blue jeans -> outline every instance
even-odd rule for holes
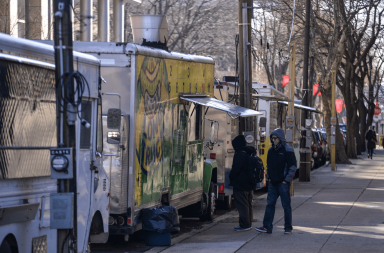
[[[290,183],[288,184],[281,183],[275,184],[269,183],[268,190],[267,202],[267,206],[265,212],[263,223],[264,227],[272,231],[273,227],[273,223],[275,212],[275,207],[277,200],[280,195],[281,198],[281,202],[284,209],[284,218],[285,222],[284,227],[286,229],[292,230],[292,211],[291,207],[290,188]]]
[[[372,157],[373,151],[373,149],[368,148],[368,154],[371,158]]]

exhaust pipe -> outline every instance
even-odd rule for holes
[[[80,18],[82,21],[80,25],[81,34],[80,35],[80,40],[83,41],[92,41],[92,17],[91,19],[92,13],[92,1],[90,0],[80,0]]]
[[[98,0],[98,41],[101,42],[109,42],[110,38],[109,37],[109,5],[110,1],[108,0]]]
[[[122,0],[114,0],[113,5],[113,21],[114,41],[116,42],[124,42],[124,1]]]
[[[167,20],[165,15],[130,15],[130,18],[133,36],[133,43],[142,45],[146,45],[154,47],[159,47],[158,44],[162,48],[166,47],[166,45],[168,38],[168,25]]]

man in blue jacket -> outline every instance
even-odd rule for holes
[[[290,145],[286,144],[284,131],[279,128],[273,131],[270,136],[272,145],[268,152],[267,159],[267,174],[266,176],[269,181],[267,203],[267,205],[263,222],[263,227],[256,228],[257,231],[265,233],[272,233],[273,227],[273,222],[275,211],[275,206],[278,198],[280,195],[283,208],[284,208],[284,215],[285,225],[284,223],[285,234],[288,234],[292,232],[292,214],[290,194],[290,185],[296,170],[297,163],[293,148]]]
[[[250,146],[246,146],[245,136],[239,135],[232,140],[232,145],[235,151],[232,167],[231,171],[229,175],[230,183],[229,185],[233,187],[233,194],[237,209],[239,213],[239,225],[233,229],[236,231],[249,231],[252,227],[252,210],[253,190],[256,186],[249,184],[248,179],[247,168],[247,161],[249,156],[256,154],[256,149]]]

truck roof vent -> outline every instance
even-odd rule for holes
[[[165,15],[130,15],[131,26],[133,35],[133,43],[167,50],[168,30],[168,25],[167,20]]]

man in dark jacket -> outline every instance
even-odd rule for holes
[[[290,186],[297,167],[297,163],[293,148],[290,145],[286,144],[284,131],[280,128],[273,131],[270,136],[272,145],[268,152],[267,159],[267,179],[269,181],[267,201],[267,205],[263,222],[263,227],[256,228],[257,231],[265,233],[272,233],[273,225],[272,226],[275,212],[275,206],[278,198],[280,195],[283,208],[284,208],[284,216],[285,222],[284,226],[286,235],[292,232],[292,214],[290,194]]]
[[[239,226],[234,228],[235,231],[246,231],[252,229],[252,207],[253,193],[252,193],[254,186],[249,184],[247,178],[247,160],[249,156],[256,153],[255,147],[247,147],[246,144],[245,138],[243,135],[239,135],[232,141],[232,145],[235,150],[235,154],[233,160],[232,169],[229,175],[230,183],[229,185],[233,187],[233,194],[237,209],[239,213]]]
[[[372,129],[372,125],[371,127],[370,125],[369,130],[366,134],[367,145],[368,153],[368,158],[371,158],[372,160],[373,150],[376,145],[376,135],[374,131]]]

